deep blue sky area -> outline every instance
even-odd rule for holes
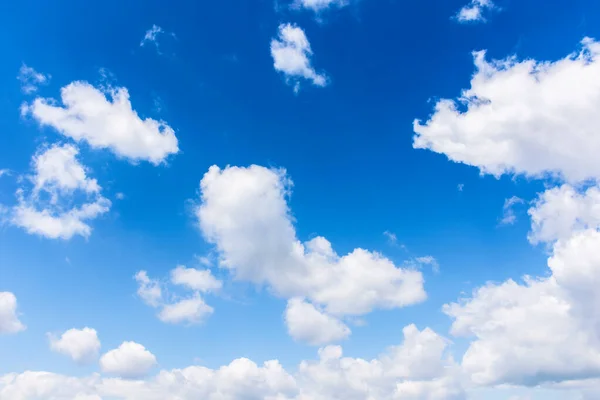
[[[352,338],[343,344],[346,355],[373,358],[391,344],[401,342],[403,326],[412,323],[447,335],[451,321],[440,309],[489,281],[498,282],[527,275],[547,276],[547,247],[528,244],[527,204],[516,205],[516,224],[500,226],[505,199],[516,196],[531,202],[545,184],[522,177],[481,175],[477,168],[448,161],[447,156],[413,148],[413,120],[427,120],[437,99],[459,97],[474,73],[472,51],[486,50],[490,59],[516,58],[555,61],[577,50],[584,36],[600,38],[600,2],[589,0],[530,0],[498,0],[486,24],[459,24],[450,17],[465,4],[465,0],[361,0],[316,18],[311,11],[292,10],[279,0],[165,1],[160,0],[48,1],[19,0],[0,3],[0,49],[0,167],[16,172],[0,179],[0,204],[14,205],[19,174],[28,174],[32,156],[41,145],[66,141],[65,136],[20,115],[19,106],[32,98],[23,95],[17,76],[23,63],[51,76],[49,84],[41,86],[35,95],[60,100],[60,89],[73,81],[127,88],[134,109],[141,117],[163,120],[176,131],[180,152],[158,167],[146,162],[136,163],[80,143],[80,156],[113,204],[110,212],[93,221],[93,233],[87,239],[53,240],[29,234],[7,222],[0,227],[0,290],[15,292],[27,331],[0,339],[0,374],[42,369],[79,376],[95,372],[96,366],[77,367],[68,359],[49,351],[45,333],[92,325],[101,335],[103,352],[129,339],[143,344],[159,358],[159,367],[168,369],[199,362],[213,369],[241,356],[260,362],[276,358],[293,370],[300,360],[315,357],[315,349],[288,337],[282,315],[287,304],[264,287],[228,280],[226,271],[215,267],[213,273],[226,281],[223,293],[206,297],[215,312],[201,325],[177,326],[161,323],[136,295],[135,273],[142,269],[163,280],[175,266],[202,267],[196,257],[210,253],[213,247],[203,239],[193,215],[202,177],[211,165],[284,167],[294,183],[289,203],[300,241],[324,235],[341,256],[358,247],[381,253],[398,264],[430,254],[439,262],[439,273],[424,265],[426,302],[395,310],[378,310],[363,317],[364,326],[352,326]],[[329,84],[322,88],[303,81],[298,94],[274,68],[269,46],[281,22],[301,25],[312,47],[312,66],[329,77]],[[153,43],[139,46],[145,32],[155,24],[164,30],[156,48]],[[464,344],[457,338],[455,351],[459,360]],[[395,233],[398,243],[390,243],[384,231]]]

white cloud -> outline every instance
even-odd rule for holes
[[[26,329],[25,325],[19,320],[17,313],[17,300],[15,295],[10,292],[0,292],[0,334],[12,334],[17,333]]]
[[[341,347],[331,346],[319,350],[319,360],[301,362],[294,374],[287,372],[277,360],[266,361],[262,366],[242,357],[217,369],[195,366],[167,371],[163,370],[154,378],[134,381],[115,378],[103,378],[97,374],[86,378],[76,378],[44,372],[28,372],[0,376],[0,400],[33,400],[41,398],[63,400],[96,396],[118,400],[193,400],[197,399],[236,400],[361,400],[369,399],[386,400],[457,400],[465,398],[456,366],[450,357],[446,356],[447,341],[429,329],[419,330],[411,324],[404,329],[404,342],[398,346],[391,347],[379,357],[371,360],[343,357]]]
[[[423,288],[423,275],[417,270],[400,268],[382,255],[358,248],[343,257],[336,254],[329,241],[322,237],[316,237],[305,243],[298,241],[286,199],[290,192],[291,182],[284,170],[274,170],[255,165],[247,168],[229,167],[222,170],[215,166],[211,167],[201,181],[201,204],[195,209],[201,230],[206,240],[215,245],[220,257],[220,265],[233,273],[235,279],[268,285],[276,295],[286,298],[303,297],[335,317],[366,314],[377,308],[388,309],[402,307],[423,301],[427,297]]]
[[[517,217],[514,210],[514,206],[524,203],[523,199],[516,196],[512,196],[511,198],[506,199],[503,208],[503,215],[499,225],[513,225],[517,221]]]
[[[12,172],[8,169],[0,169],[0,178],[4,176],[9,176],[11,173]]]
[[[66,355],[73,359],[76,363],[83,364],[87,364],[93,362],[98,356],[100,350],[101,344],[98,338],[96,330],[86,327],[80,330],[78,329],[70,329],[66,331],[58,338],[51,334],[48,334],[51,349],[56,352]]]
[[[139,271],[135,276],[138,286],[137,294],[148,305],[159,310],[157,316],[162,322],[176,324],[184,323],[191,324],[195,324],[202,323],[207,317],[213,313],[213,308],[206,304],[200,294],[218,290],[222,285],[221,281],[215,279],[208,270],[199,270],[183,266],[179,266],[171,271],[171,283],[182,286],[194,292],[190,297],[168,301],[163,294],[160,283],[156,280],[150,279],[145,271]]]
[[[148,43],[153,43],[158,47],[157,36],[164,33],[164,31],[161,27],[154,24],[150,29],[146,31],[144,37],[140,43],[142,47]]]
[[[212,274],[210,270],[200,270],[193,268],[188,268],[180,265],[171,271],[171,282],[176,285],[181,285],[193,290],[204,292],[209,292],[219,290],[222,286],[222,282],[216,279]]]
[[[456,18],[459,22],[463,23],[474,22],[486,22],[486,19],[484,15],[487,11],[495,9],[496,7],[492,0],[473,0],[467,5],[466,5],[457,13]]]
[[[172,128],[163,121],[157,121],[151,118],[141,119],[133,109],[126,88],[110,88],[104,92],[86,82],[76,81],[62,88],[61,95],[63,106],[57,105],[55,100],[38,98],[22,107],[22,114],[30,115],[42,125],[52,127],[62,134],[78,142],[84,141],[94,148],[109,149],[118,156],[126,158],[133,162],[144,160],[156,165],[165,161],[168,156],[178,152],[178,141]]]
[[[22,91],[26,94],[30,94],[36,92],[39,85],[47,84],[51,77],[50,75],[46,75],[38,72],[34,69],[30,67],[25,64],[22,64],[17,78],[21,83],[21,87]]]
[[[433,272],[438,273],[440,267],[438,262],[436,258],[430,255],[426,256],[416,257],[414,260],[417,264],[430,266],[432,268]]]
[[[534,244],[545,242],[552,242],[570,237],[573,233],[589,229],[600,229],[600,187],[590,187],[584,192],[580,192],[571,186],[566,184],[561,186],[547,190],[540,195],[532,208],[528,211],[532,221],[532,229],[528,239]]]
[[[343,7],[348,4],[348,0],[295,0],[292,4],[292,8],[300,8],[309,9],[317,13],[335,7]]]
[[[434,113],[426,124],[414,121],[414,147],[426,149],[447,155],[450,160],[478,167],[482,172],[498,176],[504,174],[520,174],[532,177],[538,177],[549,174],[558,175],[572,183],[592,179],[600,179],[600,165],[597,161],[600,150],[600,137],[597,133],[597,128],[600,124],[600,113],[596,112],[600,105],[600,44],[592,39],[584,39],[582,51],[553,62],[539,62],[535,60],[518,61],[513,56],[501,61],[488,62],[485,58],[485,52],[476,52],[474,56],[477,69],[471,81],[471,87],[463,91],[458,101],[444,99],[437,102]]]
[[[207,305],[201,297],[197,294],[189,298],[183,299],[177,302],[169,304],[164,304],[157,317],[162,321],[166,323],[181,324],[179,323],[197,324],[203,322],[207,316],[213,313],[213,308]]]
[[[135,274],[135,279],[139,286],[137,292],[138,296],[148,305],[154,307],[159,306],[162,302],[163,297],[162,290],[158,281],[149,278],[146,271],[140,271]]]
[[[129,341],[130,342],[123,342],[119,347],[104,354],[100,360],[100,366],[103,372],[119,376],[123,378],[139,378],[144,376],[157,364],[156,357],[143,346],[137,343]]]
[[[294,90],[298,92],[301,78],[311,81],[314,85],[322,87],[327,85],[327,77],[323,74],[317,73],[311,64],[312,50],[309,42],[304,32],[300,27],[290,24],[281,24],[278,29],[278,37],[271,40],[271,52],[274,62],[274,68],[278,71],[283,73],[288,83],[294,84]]]
[[[285,321],[287,325],[288,333],[296,340],[306,342],[312,345],[320,345],[339,341],[348,337],[352,331],[341,321],[319,310],[313,305],[299,298],[293,298],[288,301],[287,307],[285,313]]]
[[[39,152],[32,158],[32,168],[34,172],[28,179],[32,185],[31,190],[24,185],[17,190],[17,205],[12,208],[11,222],[31,234],[35,234],[52,239],[61,239],[68,240],[77,235],[89,237],[92,230],[87,221],[92,220],[109,211],[111,202],[100,194],[101,189],[96,180],[88,177],[87,172],[83,165],[77,160],[78,150],[74,145],[54,145]],[[83,194],[86,202],[75,201],[74,198],[79,192]]]

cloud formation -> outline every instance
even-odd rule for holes
[[[100,366],[103,372],[123,378],[128,379],[136,379],[145,376],[157,363],[156,357],[143,346],[137,343],[129,341],[130,342],[123,342],[119,347],[104,354],[100,359]]]
[[[23,63],[20,69],[17,78],[21,83],[21,89],[23,93],[27,94],[31,94],[37,91],[39,86],[47,84],[52,76],[37,72],[34,68],[30,67]]]
[[[70,329],[64,332],[60,337],[56,337],[52,334],[48,334],[51,350],[65,355],[69,357],[78,364],[88,364],[96,360],[99,354],[101,344],[97,334],[96,330],[86,327],[82,329]]]
[[[17,300],[15,295],[10,292],[0,292],[0,334],[12,334],[20,332],[26,329],[25,325],[19,320],[17,312]]]

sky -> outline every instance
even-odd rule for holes
[[[23,0],[1,3],[0,133],[0,400],[547,400],[591,400],[600,398],[600,173],[600,4],[591,0],[421,0],[329,0],[115,1],[92,2]]]

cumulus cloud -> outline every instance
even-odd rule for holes
[[[134,381],[115,378],[106,379],[96,375],[85,378],[74,378],[46,372],[29,372],[0,376],[0,400],[33,400],[39,398],[71,399],[79,395],[86,399],[95,396],[120,400],[184,400],[201,399],[256,400],[360,400],[368,399],[395,400],[457,400],[465,398],[455,363],[446,354],[448,342],[430,329],[418,330],[413,324],[403,329],[404,339],[402,344],[391,347],[376,359],[369,360],[357,358],[343,357],[341,347],[331,346],[319,350],[319,359],[301,362],[294,374],[287,372],[276,359],[259,365],[246,358],[237,359],[217,369],[195,366],[167,371],[163,370],[154,378]]]
[[[12,334],[20,332],[26,329],[25,325],[19,320],[17,312],[17,300],[15,295],[10,292],[0,292],[0,334]]]
[[[472,0],[470,3],[461,8],[455,17],[457,21],[462,23],[477,22],[486,22],[485,13],[496,8],[496,6],[492,0]]]
[[[311,64],[311,58],[313,54],[310,44],[302,28],[288,23],[289,24],[281,24],[278,29],[278,37],[271,40],[271,54],[274,61],[274,66],[275,70],[284,74],[287,82],[293,84],[296,92],[300,89],[300,79],[311,81],[313,85],[322,87],[327,85],[327,76],[321,73],[317,73]]]
[[[205,303],[200,293],[207,293],[219,290],[222,286],[222,282],[216,279],[212,274],[210,270],[201,270],[180,265],[170,271],[171,282],[175,285],[181,286],[188,290],[194,291],[192,295],[184,298],[175,298],[167,299],[163,294],[161,283],[157,280],[149,278],[146,271],[140,271],[134,276],[138,284],[137,294],[146,304],[159,310],[157,316],[162,322],[176,324],[184,323],[191,324],[197,324],[203,322],[207,317],[213,313],[214,309]]]
[[[201,201],[197,208],[196,213],[202,233],[207,240],[215,245],[220,257],[221,266],[233,272],[235,278],[260,284],[267,284],[278,295],[286,298],[304,297],[314,304],[324,306],[327,312],[337,316],[366,314],[376,308],[395,308],[414,304],[424,300],[423,277],[419,271],[399,268],[383,256],[363,249],[356,249],[344,256],[339,256],[333,249],[331,243],[321,236],[302,243],[297,238],[287,200],[290,193],[291,181],[282,169],[276,170],[254,165],[249,167],[228,167],[223,170],[213,165],[201,180]]]
[[[101,189],[96,180],[87,176],[87,170],[77,159],[79,151],[74,145],[65,144],[51,146],[43,149],[33,156],[32,161],[33,174],[27,177],[24,184],[17,190],[17,205],[12,208],[11,222],[31,234],[36,234],[47,238],[68,240],[77,235],[89,237],[92,230],[88,222],[109,211],[111,202],[100,194]],[[31,187],[27,187],[27,183],[31,183]],[[81,201],[82,195],[85,200]]]
[[[347,338],[351,332],[349,328],[341,321],[319,310],[313,305],[299,298],[289,299],[285,314],[285,320],[289,335],[296,340],[305,342],[312,345],[320,345],[339,341]]]
[[[588,38],[583,41],[583,47],[580,51],[553,62],[543,62],[532,60],[518,61],[514,56],[498,61],[486,61],[485,52],[474,52],[476,71],[471,81],[471,87],[464,90],[458,100],[443,99],[437,102],[434,113],[426,123],[414,121],[414,147],[431,150],[446,155],[450,160],[478,167],[482,173],[498,176],[504,174],[519,174],[531,177],[539,177],[551,174],[572,183],[593,179],[600,179],[600,164],[597,160],[600,149],[600,137],[597,133],[597,128],[600,124],[600,114],[596,112],[600,105],[600,43]]]
[[[119,347],[104,354],[100,359],[100,366],[103,372],[110,374],[119,376],[126,379],[131,379],[140,378],[146,375],[157,363],[156,357],[142,345],[134,342],[128,341],[122,343]]]
[[[133,108],[126,88],[109,88],[103,91],[86,82],[76,81],[62,88],[61,95],[63,106],[57,104],[55,100],[38,98],[22,107],[22,114],[31,116],[42,125],[52,127],[65,136],[73,139],[78,142],[86,142],[93,148],[110,150],[117,155],[133,162],[144,160],[156,165],[165,161],[168,156],[178,152],[178,141],[172,128],[165,121],[157,121],[150,118],[142,119]]]
[[[100,350],[101,344],[97,334],[96,330],[86,327],[82,329],[70,329],[66,331],[58,338],[52,334],[48,334],[51,349],[56,352],[63,354],[69,357],[78,364],[88,364],[94,361],[98,356]]]
[[[31,94],[37,91],[39,86],[49,83],[51,76],[38,72],[34,69],[30,67],[23,63],[20,69],[17,78],[21,83],[21,88],[24,94]]]

